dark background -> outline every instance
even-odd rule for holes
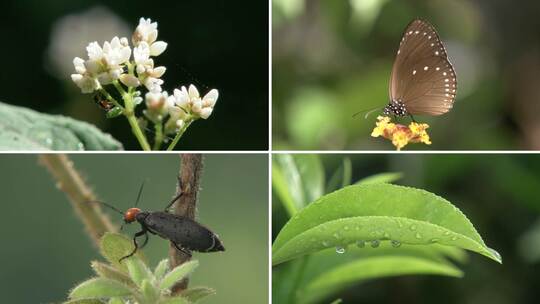
[[[407,24],[416,17],[424,18],[434,25],[447,49],[450,59],[456,70],[458,80],[457,99],[451,112],[438,117],[418,116],[416,120],[431,124],[429,131],[433,145],[410,145],[405,149],[438,150],[489,150],[540,149],[540,91],[538,87],[540,80],[540,1],[474,0],[422,0],[400,1],[377,0],[371,1],[273,0],[273,47],[273,145],[275,149],[327,150],[372,150],[393,149],[392,145],[383,139],[370,137],[376,118],[382,111],[376,111],[364,120],[364,113],[352,119],[353,113],[385,106],[388,102],[388,83],[392,66],[402,33]],[[407,117],[402,123],[411,122]]]
[[[456,265],[465,273],[461,279],[430,275],[413,275],[371,280],[354,286],[336,296],[321,303],[329,303],[340,296],[346,303],[471,303],[507,304],[514,303],[538,303],[538,280],[540,273],[540,203],[537,196],[540,185],[540,155],[463,154],[459,155],[436,154],[380,155],[342,155],[330,154],[321,156],[326,173],[326,182],[345,156],[352,160],[352,182],[382,172],[402,172],[403,178],[394,183],[427,190],[448,200],[467,216],[488,246],[498,251],[502,255],[503,265],[499,264],[477,254],[468,251],[469,262]],[[272,226],[274,239],[287,220],[285,212],[274,195]]]
[[[0,75],[0,101],[30,108],[47,113],[62,114],[97,125],[102,130],[110,133],[124,144],[125,150],[139,149],[138,143],[132,135],[127,121],[122,117],[107,121],[102,111],[93,104],[91,93],[82,95],[69,76],[73,71],[72,61],[74,56],[86,57],[85,45],[96,39],[101,45],[105,39],[109,41],[116,35],[124,35],[129,38],[142,16],[158,22],[158,39],[168,42],[168,49],[155,59],[156,66],[164,66],[168,69],[162,78],[165,82],[163,88],[169,92],[180,85],[196,84],[202,96],[212,88],[219,89],[220,96],[213,113],[209,119],[198,121],[186,132],[177,149],[214,150],[267,150],[268,143],[268,3],[264,1],[227,1],[223,0],[189,1],[69,1],[65,0],[47,1],[28,0],[24,1],[1,1],[0,6],[2,17],[0,23],[2,42],[0,53],[3,71]],[[59,71],[51,61],[48,50],[49,46],[54,40],[53,30],[58,21],[73,14],[78,15],[99,7],[97,14],[106,19],[109,15],[120,19],[126,25],[126,32],[120,33],[105,27],[96,30],[97,26],[80,23],[71,23],[71,29],[78,34],[68,40],[64,40],[59,47],[71,50],[65,53],[53,52],[54,61],[67,62],[71,67],[71,71]]]
[[[39,165],[37,155],[0,155],[2,206],[0,261],[0,291],[2,303],[62,303],[71,288],[94,275],[90,265],[91,260],[104,260],[88,236],[64,193],[55,187],[55,182],[45,168]],[[204,167],[198,205],[197,220],[210,228],[220,236],[227,251],[218,253],[194,253],[194,259],[199,260],[200,264],[191,277],[190,286],[206,286],[216,289],[217,294],[206,298],[202,303],[250,303],[267,304],[268,292],[268,155],[205,155]],[[133,207],[141,181],[147,179],[139,205],[142,210],[162,210],[175,193],[179,162],[178,155],[93,154],[89,155],[71,155],[74,164],[100,199],[122,210]],[[151,236],[144,253],[153,270],[160,260],[168,256],[169,242],[157,236]],[[122,216],[106,210],[112,222],[118,225],[122,224]],[[139,230],[136,224],[124,227],[124,233],[131,235]]]

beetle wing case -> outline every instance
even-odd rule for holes
[[[150,231],[154,232],[160,236],[173,242],[185,249],[202,252],[223,251],[225,250],[219,238],[209,229],[195,221],[188,218],[165,212],[150,212],[144,219],[144,223]]]

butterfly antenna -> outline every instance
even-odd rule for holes
[[[121,211],[115,207],[104,202],[98,201],[89,201],[89,203],[97,203],[106,207],[112,210],[117,212],[122,215],[124,215],[124,212]]]
[[[383,108],[381,107],[376,107],[374,108],[369,109],[365,110],[362,110],[353,114],[352,116],[353,118],[362,113],[367,112],[366,116],[365,114],[365,119],[366,119],[368,115],[376,110]]]

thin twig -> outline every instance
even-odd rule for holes
[[[65,154],[41,154],[39,158],[40,163],[46,167],[56,181],[56,186],[66,194],[77,215],[85,225],[88,234],[96,246],[99,246],[99,241],[102,235],[106,232],[113,232],[117,231],[117,227],[111,223],[107,215],[104,214],[98,204],[90,204],[88,202],[97,200],[95,196],[84,180],[74,167],[73,163]]]
[[[191,219],[195,219],[197,204],[197,200],[203,166],[203,158],[201,154],[180,154],[181,162],[180,171],[178,176],[177,195],[183,192],[183,194],[177,201],[174,206],[174,213],[181,216],[187,217]],[[171,269],[190,260],[191,257],[182,252],[178,251],[171,243],[169,251]],[[186,289],[189,281],[186,279],[173,286],[172,290],[173,294],[177,294]]]

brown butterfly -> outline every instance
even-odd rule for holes
[[[453,106],[456,95],[457,84],[456,75],[452,65],[448,59],[446,51],[434,27],[425,20],[415,19],[407,26],[402,38],[393,66],[390,80],[389,91],[390,101],[383,111],[385,115],[405,116],[410,115],[427,115],[436,116],[448,112]]]

